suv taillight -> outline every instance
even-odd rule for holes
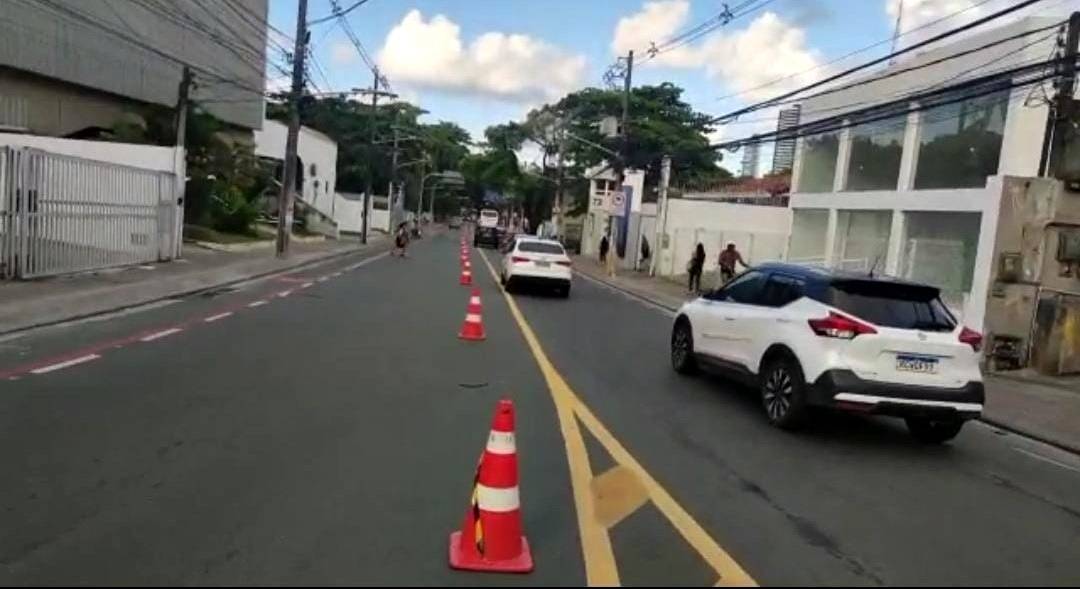
[[[859,335],[870,334],[877,334],[876,330],[871,326],[840,314],[830,311],[827,317],[820,319],[809,319],[808,323],[815,334],[819,336],[843,339],[852,339]]]
[[[963,327],[959,334],[958,338],[960,342],[970,345],[975,352],[980,352],[983,338],[982,334],[967,327]]]

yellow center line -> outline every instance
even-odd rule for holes
[[[608,531],[596,516],[596,508],[590,485],[593,476],[582,436],[578,424],[578,419],[602,445],[616,462],[634,472],[641,482],[653,503],[683,537],[720,576],[717,586],[753,586],[755,582],[730,555],[719,546],[708,534],[614,437],[571,388],[547,357],[538,339],[511,296],[504,291],[503,296],[545,378],[554,401],[566,447],[586,570],[587,583],[591,586],[619,584],[618,573]],[[482,250],[481,256],[493,279],[498,284],[498,275]]]

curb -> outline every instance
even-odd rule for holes
[[[136,308],[169,299],[190,296],[220,288],[271,276],[287,273],[328,262],[351,255],[368,253],[374,256],[389,250],[391,243],[375,245],[367,249],[351,249],[308,260],[291,265],[210,284],[155,296],[141,301],[89,312],[18,327],[13,329],[0,331],[0,336],[8,336],[48,327]]]
[[[1080,455],[1080,446],[1076,446],[1069,443],[1052,439],[1040,433],[1033,432],[1025,428],[1014,426],[986,416],[984,414],[976,420],[995,428],[1003,430],[1012,434],[1019,435],[1048,445],[1067,452]],[[651,304],[674,312],[676,309],[662,302],[628,289],[609,280],[594,275],[590,272],[581,271],[581,273],[591,279],[604,284],[609,287]]]

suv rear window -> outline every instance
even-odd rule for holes
[[[523,241],[518,244],[518,250],[522,252],[537,253],[552,254],[559,255],[564,254],[564,250],[559,244],[533,241]]]
[[[821,295],[822,302],[854,316],[884,327],[930,331],[952,331],[955,327],[955,321],[939,297],[938,289],[926,286],[900,284],[881,281],[846,280],[833,282]]]

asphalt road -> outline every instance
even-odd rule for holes
[[[457,340],[469,292],[458,284],[457,236],[443,234],[417,243],[409,259],[354,257],[230,290],[0,341],[0,584],[326,584],[581,585],[602,566],[608,548],[621,583],[711,585],[738,566],[760,584],[1076,584],[1080,579],[1080,458],[977,424],[946,447],[921,447],[890,421],[834,417],[796,436],[767,427],[753,394],[712,377],[680,378],[668,368],[668,314],[579,277],[569,300],[520,293],[506,301],[478,255],[472,255],[488,339],[475,344]],[[506,395],[516,401],[524,526],[536,560],[536,572],[518,577],[453,572],[446,565],[447,536],[461,521],[496,399]],[[600,532],[580,513],[613,515]],[[602,475],[581,484],[580,472]],[[573,451],[579,435],[586,453]]]

